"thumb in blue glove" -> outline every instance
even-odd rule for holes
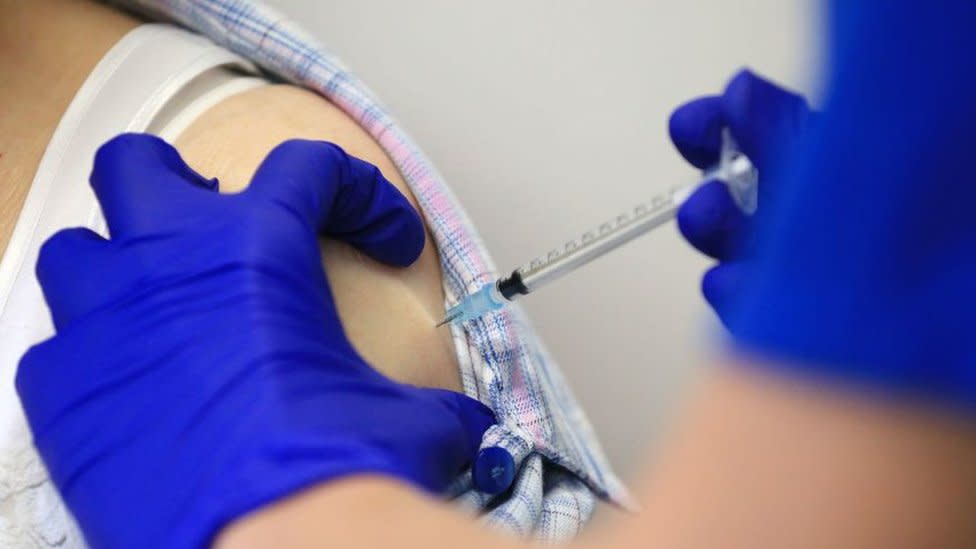
[[[36,270],[58,333],[30,350],[21,361],[15,381],[39,451],[55,483],[91,545],[102,547],[194,547],[208,543],[229,520],[315,483],[364,472],[389,475],[438,494],[471,460],[493,418],[486,406],[457,393],[398,384],[375,372],[355,351],[343,332],[321,263],[318,234],[345,240],[379,261],[404,267],[416,259],[424,244],[424,225],[409,203],[374,167],[325,142],[288,141],[268,154],[245,193],[218,195],[214,184],[190,170],[173,147],[153,136],[128,134],[109,141],[97,153],[90,180],[107,219],[111,240],[83,228],[56,233],[43,247]]]
[[[759,217],[775,191],[775,180],[810,123],[811,114],[804,99],[756,76],[745,69],[732,78],[721,96],[707,96],[690,101],[675,110],[668,123],[671,139],[682,156],[695,167],[705,169],[719,161],[722,128],[728,128],[741,150],[754,164],[760,175],[758,190]],[[733,300],[749,277],[751,240],[758,220],[744,214],[736,205],[725,184],[720,181],[710,181],[701,186],[682,205],[677,215],[679,229],[688,241],[703,253],[718,260],[719,264],[708,271],[701,282],[703,295],[722,320],[726,320]]]

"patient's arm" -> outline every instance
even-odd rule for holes
[[[0,255],[4,251],[40,160],[58,122],[74,95],[102,56],[129,30],[139,24],[135,19],[93,2],[61,0],[0,0],[0,126]]]
[[[0,252],[5,246],[43,152],[66,106],[99,59],[129,30],[138,25],[139,21],[105,6],[86,1],[38,0],[27,2],[0,0],[0,97]],[[323,257],[344,326],[353,344],[368,361],[394,379],[419,385],[459,389],[460,381],[448,331],[432,329],[443,308],[441,277],[436,251],[430,239],[418,263],[407,269],[387,268],[354,252],[351,248],[334,242],[323,243]],[[369,136],[336,108],[316,95],[288,86],[280,85],[256,89],[230,98],[203,115],[177,141],[176,146],[192,166],[205,175],[219,177],[223,192],[243,189],[260,160],[276,143],[293,138],[327,139],[338,144],[351,153],[372,162],[413,201],[396,169]]]
[[[444,311],[440,269],[436,250],[429,236],[420,260],[407,269],[390,268],[373,261],[341,242],[322,240],[323,260],[345,329],[357,350],[372,364],[391,377],[420,385],[459,389],[459,377],[448,330],[432,328]],[[292,138],[327,140],[338,144],[351,154],[377,165],[386,177],[398,187],[416,207],[416,202],[396,168],[369,135],[336,107],[313,93],[289,85],[275,85],[250,90],[227,99],[201,116],[176,141],[175,145],[189,164],[203,175],[219,177],[221,192],[235,192],[245,188],[258,164],[275,145]]]

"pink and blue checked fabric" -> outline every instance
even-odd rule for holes
[[[493,408],[499,421],[484,437],[483,447],[500,446],[513,455],[518,472],[510,489],[499,496],[490,496],[473,489],[470,473],[457,480],[452,496],[464,507],[481,511],[485,522],[508,531],[549,540],[563,539],[577,534],[593,511],[596,497],[629,506],[629,496],[608,465],[591,428],[553,359],[548,355],[520,310],[514,307],[452,329],[465,391]],[[396,165],[419,202],[439,250],[445,293],[449,301],[475,290],[498,275],[482,242],[455,198],[426,157],[364,86],[344,66],[297,25],[268,7],[246,0],[114,0],[117,5],[130,8],[153,19],[170,21],[206,36],[251,61],[278,78],[318,92],[357,121],[380,144]]]

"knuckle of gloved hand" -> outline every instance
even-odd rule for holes
[[[38,272],[44,272],[57,263],[67,252],[67,244],[64,231],[59,231],[43,242],[40,248],[37,263],[37,268]]]
[[[220,231],[218,236],[221,255],[239,261],[241,265],[248,265],[248,260],[272,245],[271,240],[266,234],[275,228],[262,229],[260,217],[254,214],[245,214],[237,228]]]
[[[25,407],[25,409],[29,414],[31,407],[31,402],[30,397],[36,392],[38,380],[38,372],[42,365],[46,363],[46,348],[49,342],[43,342],[30,347],[27,351],[21,358],[18,364],[15,375],[15,388]]]
[[[281,222],[275,215],[281,212],[270,212],[266,209],[254,208],[241,213],[236,219],[232,230],[223,231],[220,238],[220,254],[226,258],[233,258],[233,262],[238,268],[239,274],[248,279],[258,279],[277,269],[278,265],[286,264],[295,265],[296,259],[307,257],[319,258],[318,238],[315,232],[298,222]]]
[[[348,155],[341,147],[334,143],[328,141],[320,140],[290,139],[279,144],[269,153],[269,157],[283,160],[290,163],[295,163],[304,168],[314,170],[330,170],[336,165],[344,161]]]
[[[42,284],[45,282],[46,275],[68,261],[77,254],[76,243],[77,237],[80,229],[63,229],[50,237],[44,242],[40,248],[36,268],[36,272]]]
[[[148,146],[154,146],[166,143],[158,137],[149,134],[131,133],[122,133],[110,139],[99,147],[95,154],[95,160],[94,164],[96,167],[103,164],[107,161],[111,161],[125,157]]]

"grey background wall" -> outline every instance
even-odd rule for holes
[[[718,92],[734,70],[746,65],[794,88],[812,93],[821,22],[815,0],[660,0],[656,1],[496,0],[489,2],[434,0],[274,0],[270,3],[305,25],[378,94],[436,164],[467,209],[501,268],[513,267],[546,248],[653,194],[696,175],[673,151],[666,133],[667,116],[676,105],[695,95]],[[644,450],[661,435],[669,417],[703,367],[716,325],[698,294],[699,277],[709,263],[683,243],[673,225],[641,239],[525,301],[525,306],[586,407],[612,461],[624,476],[635,474]]]

